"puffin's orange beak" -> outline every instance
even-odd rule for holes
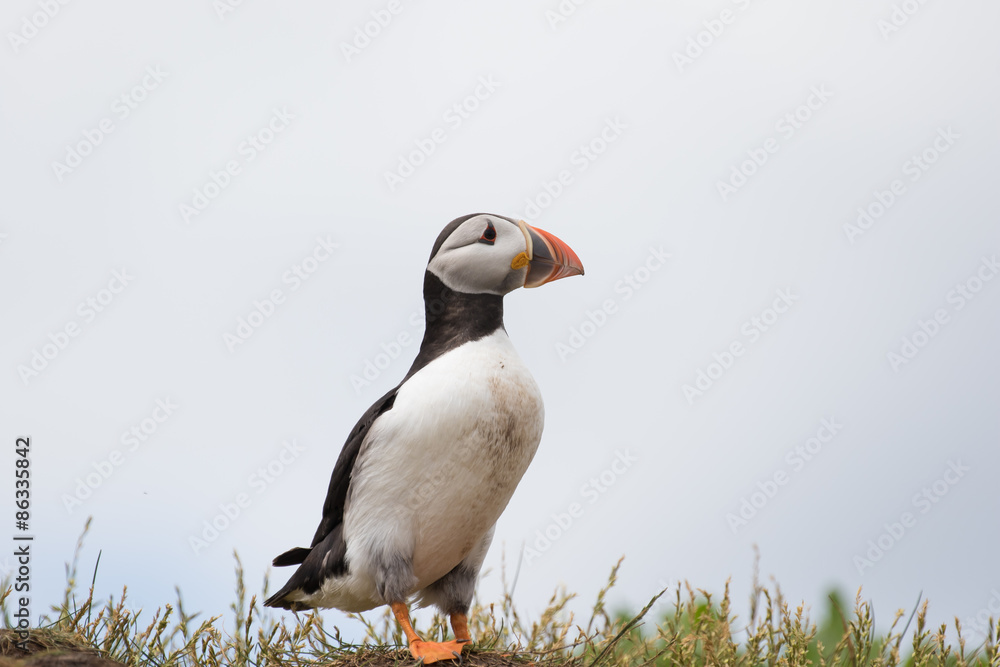
[[[567,244],[551,233],[529,225],[522,220],[518,222],[526,240],[526,255],[528,269],[524,287],[537,287],[549,282],[565,277],[585,274],[582,263],[576,254]]]

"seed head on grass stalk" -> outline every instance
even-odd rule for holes
[[[465,662],[476,666],[601,667],[691,666],[776,667],[1000,667],[999,624],[991,618],[985,642],[970,651],[956,619],[957,641],[949,644],[944,625],[931,632],[927,625],[928,603],[918,601],[906,624],[899,630],[905,611],[897,611],[887,634],[876,632],[874,608],[857,593],[853,610],[843,610],[834,597],[830,619],[823,624],[826,647],[803,605],[790,609],[776,585],[765,588],[754,579],[749,622],[741,629],[741,620],[733,614],[728,581],[719,597],[686,584],[686,595],[677,587],[672,608],[653,631],[641,625],[660,596],[655,596],[638,615],[610,617],[605,607],[621,566],[620,560],[596,597],[587,627],[576,626],[567,605],[573,596],[558,588],[537,620],[529,623],[514,605],[513,592],[503,576],[504,597],[501,605],[475,603],[469,621],[485,631]],[[213,616],[196,625],[197,613],[187,613],[178,588],[176,603],[156,610],[146,623],[142,610],[130,609],[127,589],[101,604],[94,601],[95,572],[87,598],[77,599],[77,564],[83,540],[82,535],[71,564],[67,564],[67,590],[62,603],[32,631],[32,645],[95,653],[130,667],[378,667],[410,663],[395,624],[366,622],[367,639],[379,645],[358,645],[345,641],[336,627],[327,630],[318,611],[277,621],[247,592],[241,560],[235,555],[235,599],[230,606],[235,625]],[[11,619],[7,605],[12,595],[9,580],[0,593],[0,614]],[[0,635],[0,649],[11,645],[9,632]],[[432,633],[443,631],[437,618],[430,623]],[[742,643],[735,641],[733,633],[746,635]]]

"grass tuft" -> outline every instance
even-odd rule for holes
[[[673,666],[796,667],[804,665],[858,667],[1000,667],[1000,622],[991,618],[988,638],[970,649],[955,619],[956,644],[948,644],[945,625],[935,629],[927,627],[928,601],[918,602],[901,629],[899,625],[906,612],[898,609],[886,634],[877,633],[872,605],[857,593],[852,611],[846,613],[839,596],[832,593],[826,619],[817,627],[802,604],[790,608],[776,584],[771,588],[759,584],[756,564],[747,618],[742,618],[733,610],[728,581],[720,597],[688,586],[658,592],[638,614],[609,614],[606,601],[623,563],[619,559],[596,598],[586,625],[578,624],[566,606],[574,596],[558,588],[537,620],[529,621],[516,610],[503,568],[504,595],[499,604],[474,602],[469,623],[476,643],[463,662],[470,667],[616,667]],[[84,600],[77,602],[77,563],[89,520],[70,564],[66,564],[67,586],[64,598],[22,644],[13,630],[0,630],[0,667],[320,667],[383,667],[415,664],[403,644],[402,634],[389,611],[368,618],[352,614],[367,628],[364,644],[346,642],[337,627],[327,628],[318,612],[276,618],[246,589],[242,564],[235,553],[236,590],[229,623],[217,615],[198,621],[199,614],[186,613],[179,588],[175,600],[149,615],[127,606],[127,591],[102,603],[94,600],[94,579]],[[427,639],[439,640],[447,638],[446,620],[437,615],[421,633]],[[10,628],[10,582],[3,583],[0,595],[0,612]],[[664,598],[673,600],[663,614]]]

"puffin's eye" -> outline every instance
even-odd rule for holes
[[[496,237],[496,231],[494,226],[492,222],[487,221],[487,227],[478,241],[489,245],[494,245]]]

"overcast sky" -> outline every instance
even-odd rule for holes
[[[273,556],[312,539],[336,454],[359,415],[407,372],[422,333],[421,279],[433,240],[449,220],[478,210],[522,218],[565,239],[583,261],[587,275],[508,295],[505,326],[546,398],[546,428],[538,454],[499,523],[479,593],[495,601],[502,553],[511,569],[524,549],[515,598],[526,614],[537,614],[556,585],[564,585],[588,605],[618,557],[626,557],[615,602],[638,607],[660,588],[681,581],[719,593],[730,576],[737,612],[745,615],[756,543],[763,577],[775,577],[789,601],[805,600],[817,613],[834,585],[873,601],[882,623],[924,594],[938,623],[1000,609],[998,550],[1000,235],[996,212],[1000,127],[997,123],[1000,6],[993,2],[722,0],[707,2],[418,2],[379,0],[342,5],[223,0],[168,2],[11,0],[3,5],[0,56],[0,331],[0,411],[6,471],[14,470],[16,436],[31,435],[34,614],[62,596],[63,567],[88,516],[95,518],[80,564],[87,581],[100,549],[99,597],[128,587],[134,603],[150,609],[171,601],[175,584],[205,616],[224,612],[233,595],[232,553],[238,550],[256,592]],[[290,572],[272,571],[272,592]],[[338,611],[326,617],[352,632]]]

